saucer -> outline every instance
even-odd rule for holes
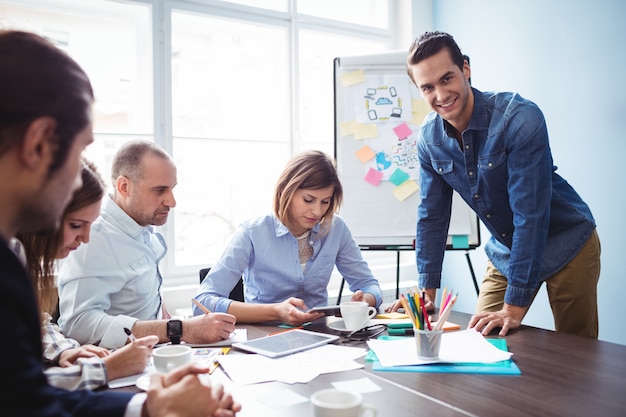
[[[143,375],[137,379],[136,384],[135,382],[136,387],[144,391],[147,391],[150,385],[150,380],[151,374],[145,374]]]
[[[353,331],[351,330],[347,330],[345,326],[345,324],[343,320],[337,320],[327,324],[328,327],[333,330],[343,333],[349,333]]]

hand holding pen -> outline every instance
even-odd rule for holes
[[[136,340],[136,338],[131,331],[131,330],[125,327],[124,330],[128,337],[131,342],[135,340]]]
[[[206,314],[211,314],[211,311],[205,306],[195,299],[192,299],[192,302]]]

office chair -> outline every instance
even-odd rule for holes
[[[243,278],[241,278],[236,285],[230,293],[228,298],[236,301],[245,302],[243,282]],[[199,279],[200,285],[210,270],[210,266],[206,268],[201,268],[199,271]]]

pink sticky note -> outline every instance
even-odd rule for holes
[[[408,137],[412,134],[412,130],[410,128],[406,123],[402,123],[394,128],[393,129],[397,136],[400,140],[406,139]]]
[[[382,179],[383,175],[383,173],[372,168],[370,168],[367,173],[364,179],[369,183],[375,186],[379,185]]]

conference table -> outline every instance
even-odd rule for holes
[[[626,346],[556,332],[523,325],[520,329],[510,331],[505,338],[513,360],[521,370],[521,375],[495,375],[448,373],[383,372],[372,371],[372,362],[359,359],[364,366],[360,369],[319,375],[307,384],[290,384],[274,382],[236,386],[220,368],[210,377],[225,385],[244,406],[238,417],[288,416],[306,417],[313,416],[312,404],[306,400],[317,390],[329,388],[339,381],[359,381],[364,384],[378,386],[378,390],[363,394],[364,400],[376,407],[379,417],[456,416],[585,416],[626,416]],[[246,325],[249,340],[277,331],[277,323],[258,325]],[[326,317],[307,326],[308,330],[340,334],[326,326]],[[470,318],[468,314],[454,312],[449,320],[465,328]],[[138,391],[134,386],[120,389]],[[233,349],[230,354],[246,354]],[[500,338],[495,331],[489,338]],[[349,346],[359,346],[358,342],[351,342]],[[261,368],[249,372],[264,372]],[[360,346],[367,347],[363,341]]]

